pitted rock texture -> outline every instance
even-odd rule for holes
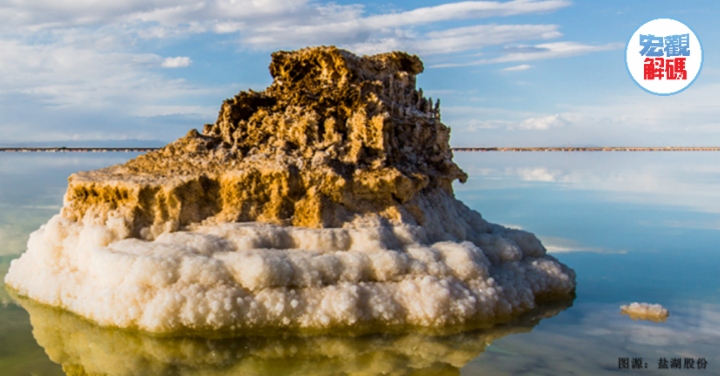
[[[453,161],[449,141],[450,129],[440,121],[439,103],[423,97],[422,90],[416,90],[415,76],[423,71],[423,64],[417,56],[397,52],[361,57],[334,47],[319,47],[272,54],[270,71],[275,81],[263,92],[245,91],[223,102],[217,121],[204,127],[202,134],[194,130],[171,144],[121,165],[71,176],[63,216],[69,219],[103,223],[110,218],[122,218],[131,237],[151,239],[164,232],[178,230],[202,221],[218,223],[252,221],[308,227],[340,227],[352,221],[425,225],[429,208],[421,196],[452,195],[452,183],[456,178],[464,182],[467,176]]]

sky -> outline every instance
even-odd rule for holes
[[[0,145],[40,145],[71,146],[165,144],[204,124],[215,122],[222,100],[248,89],[262,90],[272,82],[268,69],[271,52],[320,45],[335,45],[361,55],[400,50],[419,55],[426,67],[417,82],[425,94],[441,101],[442,121],[451,127],[452,146],[720,146],[720,59],[715,46],[720,46],[720,4],[716,1],[619,0],[407,1],[374,2],[307,0],[116,0],[13,0],[0,3]],[[644,92],[626,72],[625,47],[633,33],[644,23],[657,18],[675,18],[690,27],[702,43],[705,63],[692,86],[679,94],[663,97]]]

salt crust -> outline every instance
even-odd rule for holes
[[[656,322],[665,322],[669,314],[668,310],[663,307],[659,304],[654,304],[633,302],[629,305],[623,305],[620,307],[621,313],[626,314],[635,320],[648,320]]]
[[[57,215],[31,235],[26,253],[12,263],[4,282],[21,294],[43,303],[69,310],[103,325],[138,329],[159,333],[275,328],[320,330],[357,327],[434,326],[459,325],[476,321],[489,321],[530,310],[538,297],[570,294],[575,288],[575,273],[548,254],[533,234],[486,223],[482,232],[464,231],[464,239],[446,233],[446,240],[429,240],[425,228],[412,225],[313,229],[254,223],[230,223],[197,225],[190,230],[162,234],[152,241],[124,237],[127,231],[121,220],[109,219],[105,225],[77,223]],[[454,219],[446,218],[446,225],[468,227],[462,217]]]

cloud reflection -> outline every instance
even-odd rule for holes
[[[485,189],[517,187],[524,183],[551,184],[558,189],[592,191],[597,192],[604,201],[682,207],[698,212],[720,213],[720,152],[566,152],[478,153],[456,152],[454,160],[473,178],[481,179]]]
[[[623,357],[631,358],[638,357],[648,364],[648,368],[639,373],[664,374],[672,370],[658,370],[658,359],[663,358],[707,358],[709,373],[712,365],[717,365],[720,360],[717,349],[720,323],[720,305],[676,302],[668,305],[673,314],[663,323],[631,320],[620,314],[617,303],[580,303],[573,308],[572,313],[545,323],[528,335],[502,338],[493,344],[505,349],[503,353],[488,351],[467,365],[464,369],[469,374],[555,374],[614,374],[618,372],[618,358]],[[522,354],[514,357],[508,354]]]
[[[617,250],[598,247],[589,247],[581,244],[577,241],[572,239],[557,237],[539,236],[539,238],[545,247],[548,253],[586,252],[610,254],[622,254],[628,252],[624,250]]]

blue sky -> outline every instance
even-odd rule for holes
[[[362,55],[399,49],[418,54],[425,63],[426,71],[417,78],[426,95],[441,99],[442,120],[452,128],[452,146],[719,145],[720,133],[720,63],[715,46],[720,45],[720,3],[713,1],[616,1],[566,0],[362,2],[347,1],[271,0],[131,0],[110,2],[101,0],[19,0],[0,4],[0,145],[44,142],[94,145],[108,140],[132,145],[137,140],[173,141],[191,128],[214,122],[222,100],[246,89],[262,90],[272,81],[267,69],[271,51],[333,44]],[[638,88],[625,70],[624,45],[639,26],[655,18],[674,18],[690,26],[698,36],[704,48],[704,64],[700,75],[690,88],[672,97],[657,97]]]

